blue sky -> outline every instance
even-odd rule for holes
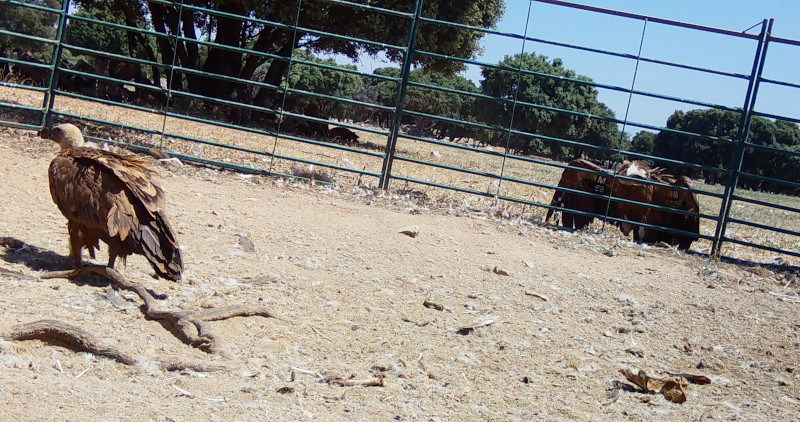
[[[622,53],[637,55],[644,30],[641,56],[741,74],[751,73],[757,41],[656,24],[633,19],[603,15],[565,7],[534,2],[528,16],[529,0],[506,0],[506,13],[497,27],[498,31],[524,34],[527,20],[528,36]],[[773,36],[800,40],[800,0],[573,0],[577,3],[742,32],[755,25],[760,25],[748,32],[757,34],[763,19],[774,18]],[[640,63],[635,82],[635,89],[734,107],[743,106],[747,81],[646,63]],[[524,50],[563,60],[564,66],[597,82],[629,88],[634,81],[635,61],[526,41]],[[782,46],[772,43],[768,52],[764,77],[800,84],[800,47]],[[627,120],[663,127],[668,116],[677,109],[691,110],[697,106],[633,96]],[[756,109],[763,112],[800,118],[800,90],[783,87],[772,87],[762,84]],[[521,40],[489,35],[482,41],[484,53],[477,60],[495,64],[505,56],[519,53],[523,48]],[[599,99],[613,109],[621,120],[626,113],[629,94],[600,89]],[[389,64],[376,59],[362,58],[359,67],[366,72]],[[471,66],[463,75],[478,83],[481,79],[480,68]],[[627,127],[628,132],[637,132],[638,128]]]

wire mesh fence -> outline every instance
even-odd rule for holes
[[[800,87],[792,74],[769,67],[771,54],[796,54],[800,42],[771,36],[773,20],[764,20],[751,31],[740,32],[552,0],[531,0],[525,10],[506,10],[520,17],[518,31],[496,30],[490,1],[477,19],[421,0],[412,3],[305,0],[264,3],[261,8],[234,4],[156,0],[129,3],[122,9],[85,8],[81,2],[4,0],[0,36],[2,84],[0,125],[36,130],[61,121],[77,122],[92,141],[119,143],[138,150],[153,150],[185,160],[257,174],[307,177],[333,184],[361,183],[379,190],[398,186],[424,195],[459,196],[467,204],[485,203],[542,222],[554,212],[563,226],[601,230],[607,225],[632,226],[635,239],[652,241],[696,237],[695,251],[737,257],[743,248],[800,256],[797,194],[800,190],[800,120],[770,106],[763,91],[790,92]],[[610,45],[598,45],[591,39],[550,38],[542,18],[555,9],[616,30],[621,38]],[[682,31],[694,43],[714,49],[713,61],[676,55],[665,42],[675,38],[671,31]],[[596,78],[578,74],[559,58],[551,59],[541,52],[619,70]],[[734,103],[698,89],[680,92],[685,86],[716,86],[735,93]],[[387,66],[369,72],[353,64],[368,56]],[[645,110],[677,110],[662,124],[646,116]],[[480,44],[502,48],[503,57],[479,53]],[[695,230],[676,223],[679,219],[699,221]],[[723,39],[737,48],[714,48]],[[640,168],[625,167],[626,160],[638,160]],[[584,185],[567,183],[570,174]],[[648,195],[629,194],[635,188]]]

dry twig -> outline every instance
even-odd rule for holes
[[[547,296],[531,291],[525,291],[525,295],[532,296],[540,299],[546,302],[548,300]]]
[[[327,383],[334,384],[346,387],[355,386],[376,386],[380,387],[384,386],[383,382],[384,376],[380,374],[378,376],[371,378],[359,380],[353,379],[343,379],[338,377],[329,379]]]
[[[423,306],[440,311],[446,310],[445,309],[444,305],[425,299],[423,303]]]

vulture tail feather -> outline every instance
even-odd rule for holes
[[[141,246],[142,253],[150,263],[152,267],[159,276],[169,280],[176,281],[180,280],[183,269],[182,257],[175,233],[169,224],[163,212],[159,210],[153,213],[155,219],[142,224],[139,231],[130,233],[139,237],[138,241]]]

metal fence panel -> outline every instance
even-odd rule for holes
[[[284,4],[292,10],[291,17],[283,19],[164,0],[149,1],[149,23],[126,20],[114,22],[75,13],[66,0],[58,10],[17,0],[4,0],[4,7],[17,7],[53,16],[55,30],[32,34],[0,27],[0,35],[40,52],[38,58],[20,50],[0,57],[5,76],[0,101],[1,125],[37,130],[52,122],[68,120],[81,123],[88,138],[100,142],[116,142],[141,151],[156,149],[179,159],[252,173],[310,178],[330,183],[366,183],[383,190],[401,185],[404,191],[437,192],[444,199],[459,194],[465,203],[484,200],[496,208],[515,207],[537,222],[545,211],[566,211],[603,220],[601,225],[625,223],[686,235],[682,230],[641,222],[608,212],[610,204],[622,204],[701,218],[703,228],[698,236],[710,245],[699,249],[712,255],[726,254],[726,244],[800,256],[798,219],[800,180],[800,138],[796,144],[770,143],[759,130],[768,121],[788,131],[800,118],[758,107],[759,89],[797,90],[800,83],[764,73],[772,46],[797,50],[800,42],[771,36],[772,21],[763,20],[758,35],[553,0],[530,1],[524,33],[505,32],[426,16],[422,0],[417,0],[404,11],[342,0],[327,0],[328,5],[374,14],[407,31],[397,37],[405,43],[355,37],[337,29],[316,27],[303,19],[303,0]],[[557,185],[561,171],[584,170],[565,163],[570,157],[585,154],[613,165],[637,158],[706,180],[692,188],[641,180],[611,171],[613,181],[630,181],[695,193],[703,204],[697,212],[641,202],[606,192],[587,192]],[[640,25],[637,53],[549,38],[538,34],[530,19],[539,7],[555,7]],[[754,58],[749,72],[680,61],[641,49],[654,28],[673,28],[743,41]],[[746,84],[741,107],[640,86],[640,66]],[[552,48],[621,61],[633,66],[628,83],[597,81],[571,73],[549,73],[561,65],[552,59],[545,69],[532,68],[526,60],[539,48]],[[398,69],[368,74],[354,67],[316,57],[300,49],[300,40],[312,38],[377,50],[386,49],[402,59]],[[496,64],[473,57],[455,57],[433,47],[421,49],[417,41],[443,27],[480,37],[497,37],[515,54]],[[733,121],[727,130],[714,131],[641,121],[628,115],[640,101],[721,113]],[[521,86],[536,79],[563,90],[618,95],[627,105],[619,110],[590,110],[528,98]],[[256,39],[244,46],[196,35],[192,22],[206,20],[231,21],[287,41],[281,51],[267,51]],[[458,67],[476,68],[505,82],[497,94],[414,69],[415,60],[435,60]],[[635,130],[657,134],[675,145],[690,143],[719,156],[713,165],[696,155],[671,156],[633,149],[627,135]],[[82,28],[125,35],[129,52],[105,51],[69,35]],[[371,94],[327,91],[312,87],[298,76],[304,72],[372,89]],[[606,202],[605,212],[573,210],[550,202],[558,191]],[[191,62],[190,53],[242,58],[246,72],[233,71],[210,59],[202,69]],[[556,118],[571,122],[569,127],[556,129],[530,122]],[[416,100],[428,95],[451,106],[434,110]],[[761,162],[782,162],[782,169],[758,167]],[[599,139],[601,129],[618,133]],[[478,105],[495,114],[477,112]]]

